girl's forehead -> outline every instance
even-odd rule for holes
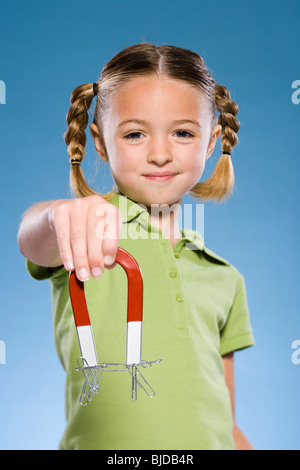
[[[168,92],[170,93],[174,92],[189,94],[194,96],[199,95],[199,98],[203,96],[200,90],[193,85],[187,81],[171,78],[165,75],[151,74],[142,76],[132,77],[124,81],[124,83],[120,84],[116,91],[116,96],[124,96],[125,94],[138,93],[153,93],[154,91],[158,92],[160,91],[164,93]]]
[[[143,113],[158,112],[162,110],[166,113],[177,113],[201,115],[207,114],[209,108],[207,100],[201,91],[189,83],[164,76],[152,75],[131,78],[119,87],[112,97],[110,105],[112,114],[130,114],[136,112]]]

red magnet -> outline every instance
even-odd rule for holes
[[[128,371],[132,377],[132,401],[136,401],[137,397],[137,384],[150,396],[154,396],[154,392],[152,388],[143,376],[137,366],[148,367],[155,363],[161,362],[161,360],[147,362],[142,360],[142,332],[143,310],[143,280],[141,271],[137,262],[128,252],[121,248],[118,249],[116,261],[126,272],[128,284],[127,315],[126,363],[99,363],[94,338],[91,322],[86,300],[84,288],[84,283],[77,278],[75,272],[70,273],[69,282],[69,288],[70,296],[81,354],[81,356],[78,361],[79,367],[75,370],[81,370],[85,377],[85,381],[80,399],[81,405],[86,405],[99,390],[99,383],[101,376],[104,371]]]

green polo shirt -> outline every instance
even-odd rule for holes
[[[163,232],[149,223],[149,215],[145,208],[116,193],[110,203],[118,206],[123,217],[122,232],[119,245],[130,253],[138,262],[142,272],[144,282],[142,357],[144,361],[163,360],[148,369],[143,369],[143,374],[157,394],[151,399],[139,387],[137,403],[131,402],[131,375],[127,372],[104,372],[100,382],[100,391],[86,407],[80,406],[79,399],[83,383],[83,373],[75,370],[80,353],[68,289],[69,273],[62,267],[57,269],[38,266],[27,260],[27,268],[32,277],[39,280],[49,279],[52,293],[54,333],[57,352],[66,373],[66,428],[60,443],[60,449],[159,450],[234,449],[232,430],[233,425],[229,392],[224,381],[222,355],[254,344],[248,309],[244,279],[235,267],[205,247],[203,240],[197,231],[182,229],[182,238],[173,248]],[[122,267],[118,264],[114,269],[105,271],[100,279],[91,279],[85,283],[85,292],[95,339],[99,362],[120,363],[125,362],[126,339],[127,291],[127,277]]]

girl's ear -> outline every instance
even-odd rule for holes
[[[218,138],[220,136],[222,129],[222,128],[220,124],[218,124],[212,129],[209,143],[207,148],[206,157],[206,161],[210,157],[213,152],[214,149]]]
[[[103,161],[107,162],[108,160],[106,149],[103,137],[95,123],[91,123],[89,127],[90,127],[90,131],[93,138],[96,150],[98,154]]]

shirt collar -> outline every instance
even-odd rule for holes
[[[183,239],[181,240],[187,240],[187,249],[195,249],[192,247],[195,247],[200,250],[205,252],[211,258],[226,265],[231,265],[228,261],[214,253],[214,252],[210,250],[205,246],[203,238],[201,236],[198,232],[193,230],[186,229],[181,231],[182,233]],[[182,242],[185,243],[185,241]]]
[[[143,213],[147,213],[147,211],[144,206],[140,205],[137,203],[129,199],[129,198],[118,193],[115,193],[112,198],[109,202],[118,207],[122,216],[122,220],[124,224],[130,222],[141,214]]]
[[[112,198],[109,202],[118,207],[122,216],[123,224],[128,223],[137,218],[143,219],[149,223],[149,217],[148,212],[143,205],[137,203],[127,197],[122,195],[118,193],[115,193]],[[180,249],[187,244],[187,249],[194,249],[190,244],[196,247],[196,249],[203,251],[212,258],[225,264],[230,266],[230,263],[224,259],[217,255],[206,247],[203,239],[199,232],[195,231],[191,229],[181,229],[182,238],[177,244],[179,249]]]
[[[204,241],[201,235],[196,231],[189,229],[183,229],[181,230],[182,238],[183,240],[187,240],[189,244],[190,243],[194,245],[200,250],[204,250],[205,248]]]

